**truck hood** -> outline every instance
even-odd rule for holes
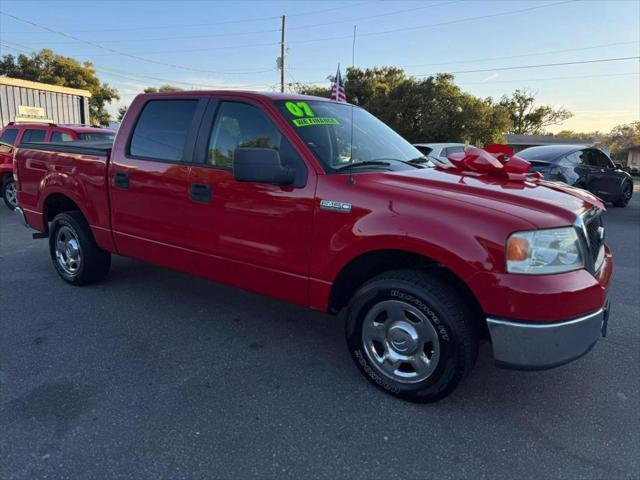
[[[580,214],[594,207],[604,210],[604,205],[601,200],[587,191],[569,186],[563,183],[547,181],[535,178],[524,180],[511,180],[505,176],[433,169],[419,169],[399,171],[379,176],[377,180],[389,186],[414,191],[419,194],[436,195],[500,211],[520,218],[539,228],[548,228],[572,224]]]

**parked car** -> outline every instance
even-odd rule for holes
[[[444,167],[450,167],[451,163],[449,162],[448,157],[450,154],[463,152],[467,145],[460,143],[418,143],[413,146],[420,151],[424,155],[435,164]]]
[[[111,147],[69,145],[21,144],[15,156],[19,206],[15,211],[35,232],[35,238],[48,238],[51,259],[58,275],[71,285],[86,285],[103,279],[109,271],[112,253],[128,256],[334,314],[345,311],[347,346],[358,369],[377,387],[402,399],[419,402],[435,401],[449,394],[474,366],[480,340],[491,338],[496,364],[512,369],[544,369],[570,362],[592,349],[608,319],[608,294],[613,260],[604,240],[603,203],[588,192],[526,175],[526,169],[511,176],[489,168],[495,158],[481,167],[484,173],[424,168],[420,152],[364,109],[318,97],[222,91],[158,93],[136,96]],[[255,366],[270,371],[264,363]]]
[[[570,185],[585,189],[617,207],[626,207],[633,195],[633,181],[631,175],[615,165],[609,157],[602,151],[596,148],[572,145],[550,145],[531,147],[520,151],[517,155],[521,158],[528,160],[533,166],[533,170],[538,171],[544,175],[545,179],[564,182]]]
[[[13,177],[13,147],[23,142],[66,142],[82,140],[98,140],[113,141],[116,133],[110,130],[79,125],[66,125],[47,123],[17,123],[11,122],[0,131],[0,154],[0,193],[7,207],[14,209],[17,204],[15,184]]]

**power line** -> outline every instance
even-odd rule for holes
[[[628,57],[609,58],[601,59],[596,59],[580,61],[563,62],[543,64],[517,66],[499,67],[485,69],[469,70],[465,70],[445,72],[434,72],[426,74],[413,74],[408,76],[413,77],[427,77],[439,74],[456,74],[475,73],[488,72],[537,68],[571,65],[584,64],[630,60],[636,60],[640,59],[640,56],[632,56]],[[324,80],[301,82],[305,84],[315,84],[325,82],[326,78]]]
[[[511,83],[521,83],[538,81],[564,80],[590,78],[599,78],[629,76],[639,76],[640,72],[628,72],[620,73],[567,76],[522,79],[504,80],[478,81],[468,82],[464,81],[456,83],[461,85],[482,84]],[[140,74],[123,74],[122,71],[105,67],[94,65],[96,70],[103,71],[109,74],[136,81],[142,81],[142,79],[151,79],[160,82],[159,86],[179,84],[194,87],[203,87],[209,89],[226,89],[235,88],[229,85],[217,86],[173,80]],[[290,87],[295,84],[301,84],[305,85],[321,83],[327,81],[326,79],[315,82],[298,82],[291,73],[290,69],[287,67],[286,72],[293,82],[285,84]],[[275,90],[276,84],[242,84],[236,88],[256,88],[265,87]],[[142,92],[119,92],[119,96],[135,96]],[[24,50],[8,45],[4,42],[0,41],[5,47],[17,51],[26,53]]]
[[[157,26],[128,27],[108,29],[69,30],[70,32],[77,33],[115,32],[148,30],[165,29],[172,29],[189,28],[206,27],[231,24],[246,23],[258,21],[280,19],[281,15],[276,16],[254,17],[254,18],[231,20],[216,22],[176,25],[176,24]],[[326,9],[309,12],[305,12],[286,15],[292,17],[314,15],[327,12],[360,6],[372,3],[372,1],[364,1],[366,2],[353,3],[337,7],[333,7]],[[11,34],[20,33],[33,33],[31,32],[6,32]]]
[[[305,30],[318,27],[345,23],[360,22],[377,18],[386,17],[421,10],[462,2],[468,0],[452,0],[450,1],[400,10],[362,17],[358,17],[344,20],[340,20],[314,24],[302,25],[288,27],[288,30]],[[281,32],[276,28],[274,29],[221,33],[200,35],[178,36],[171,36],[151,38],[122,39],[112,40],[107,39],[103,40],[95,40],[93,41],[104,43],[126,43],[152,41],[205,38],[224,37],[238,35],[244,35]],[[47,42],[51,45],[65,45],[72,44],[75,42]]]
[[[482,84],[505,83],[521,83],[537,81],[562,80],[590,78],[616,77],[621,76],[636,76],[640,75],[640,72],[629,72],[625,73],[600,74],[588,75],[567,76],[555,77],[549,77],[525,79],[503,80],[492,81],[456,82],[459,85]],[[296,82],[297,84],[306,85],[316,84],[322,82]]]
[[[253,48],[267,46],[279,45],[279,43],[262,43],[228,46],[183,49],[177,50],[166,50],[150,52],[138,52],[131,54],[115,50],[96,43],[81,39],[66,33],[54,30],[31,21],[23,19],[14,15],[1,12],[0,13],[18,20],[98,48],[110,52],[109,54],[74,54],[79,56],[98,55],[104,56],[111,55],[124,55],[139,60],[146,61],[152,63],[162,63],[154,60],[146,59],[139,55],[150,55],[207,51],[241,48]],[[359,34],[359,37],[364,37],[424,29],[478,20],[522,13],[579,1],[580,0],[566,0],[559,2],[503,12],[459,19],[444,22],[406,27],[397,29]],[[344,36],[338,36],[292,41],[287,42],[297,44],[310,43],[352,38],[351,34]],[[165,63],[165,65],[172,66],[178,68],[187,68],[189,67],[171,65]],[[210,73],[220,73],[218,72],[207,72]]]
[[[539,52],[526,53],[514,55],[495,57],[489,57],[472,59],[448,61],[446,62],[418,64],[404,65],[397,65],[398,68],[411,68],[429,66],[435,66],[470,63],[478,63],[488,61],[502,60],[519,58],[533,56],[551,55],[553,54],[587,50],[632,44],[636,44],[640,45],[640,42],[636,41],[629,41],[625,42],[619,42],[583,47],[558,50],[554,50]],[[293,70],[328,70],[331,68],[323,67],[303,67],[290,68]]]
[[[508,83],[520,83],[537,81],[564,80],[574,79],[591,78],[616,77],[619,76],[629,76],[640,75],[640,72],[628,72],[626,73],[598,74],[590,75],[563,76],[559,77],[552,77],[536,78],[526,79],[504,80],[477,81],[471,82],[456,82],[461,85],[478,84]]]
[[[392,33],[398,33],[454,24],[464,22],[504,16],[557,6],[563,4],[574,3],[581,0],[566,0],[564,1],[531,7],[503,12],[459,19],[449,21],[423,25],[411,26],[388,30],[375,32],[371,32],[357,35],[360,37],[365,37],[379,35],[384,35]],[[308,43],[341,39],[352,38],[352,35],[347,35],[295,41],[288,43]]]
[[[218,74],[223,75],[227,74],[232,75],[236,75],[263,73],[273,71],[273,69],[258,71],[232,72],[225,72],[200,69],[187,66],[168,63],[145,58],[138,55],[119,51],[90,41],[81,39],[72,35],[56,30],[5,12],[0,11],[0,14],[37,27],[56,34],[112,53],[118,55],[124,56],[135,60],[167,66],[196,72]]]
[[[103,72],[108,75],[112,75],[134,81],[147,82],[147,80],[153,80],[161,85],[183,85],[191,87],[214,89],[220,89],[227,86],[212,85],[201,83],[187,82],[176,80],[141,74],[134,74],[120,70],[95,64],[91,65],[98,71]],[[27,51],[8,45],[6,41],[0,41],[0,45],[4,45],[4,47],[23,53],[29,53]],[[272,84],[261,83],[263,84],[241,84],[239,87],[243,88],[248,87],[256,87],[271,86]],[[13,42],[10,42],[14,45],[20,45]]]
[[[640,59],[639,55],[638,56],[624,57],[587,60],[581,61],[565,62],[542,64],[533,65],[517,66],[503,67],[484,69],[455,71],[449,72],[441,72],[444,73],[458,74],[473,73],[488,72],[523,69],[549,67],[571,65],[597,63],[630,60],[635,60]],[[433,74],[421,74],[419,75],[412,75],[416,77],[425,77]]]

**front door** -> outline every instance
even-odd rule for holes
[[[123,126],[133,131],[128,143],[112,150],[119,153],[111,159],[109,174],[113,234],[119,253],[175,269],[189,272],[193,271],[193,254],[189,251],[188,220],[184,213],[191,205],[189,194],[189,171],[198,127],[209,99],[185,96],[177,99],[152,98],[145,103],[138,118]],[[139,108],[134,104],[132,108]]]
[[[210,190],[210,199],[193,200],[188,213],[194,247],[200,254],[198,263],[199,273],[208,278],[301,304],[308,304],[308,279],[312,237],[313,204],[316,176],[311,168],[307,168],[301,156],[260,106],[238,101],[212,101],[203,122],[198,141],[201,164],[192,166],[189,178],[190,188],[202,191]],[[277,150],[283,164],[296,170],[296,178],[293,185],[284,186],[235,181],[233,174],[233,151],[239,147],[265,147]]]
[[[615,167],[609,158],[603,152],[593,149],[587,151],[590,170],[589,177],[589,190],[596,195],[606,201],[614,201],[621,195],[621,181],[620,176],[616,171]]]

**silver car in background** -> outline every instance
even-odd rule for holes
[[[442,167],[452,166],[447,157],[451,154],[463,152],[466,146],[473,147],[472,145],[466,145],[462,143],[420,143],[412,145],[434,163]]]

